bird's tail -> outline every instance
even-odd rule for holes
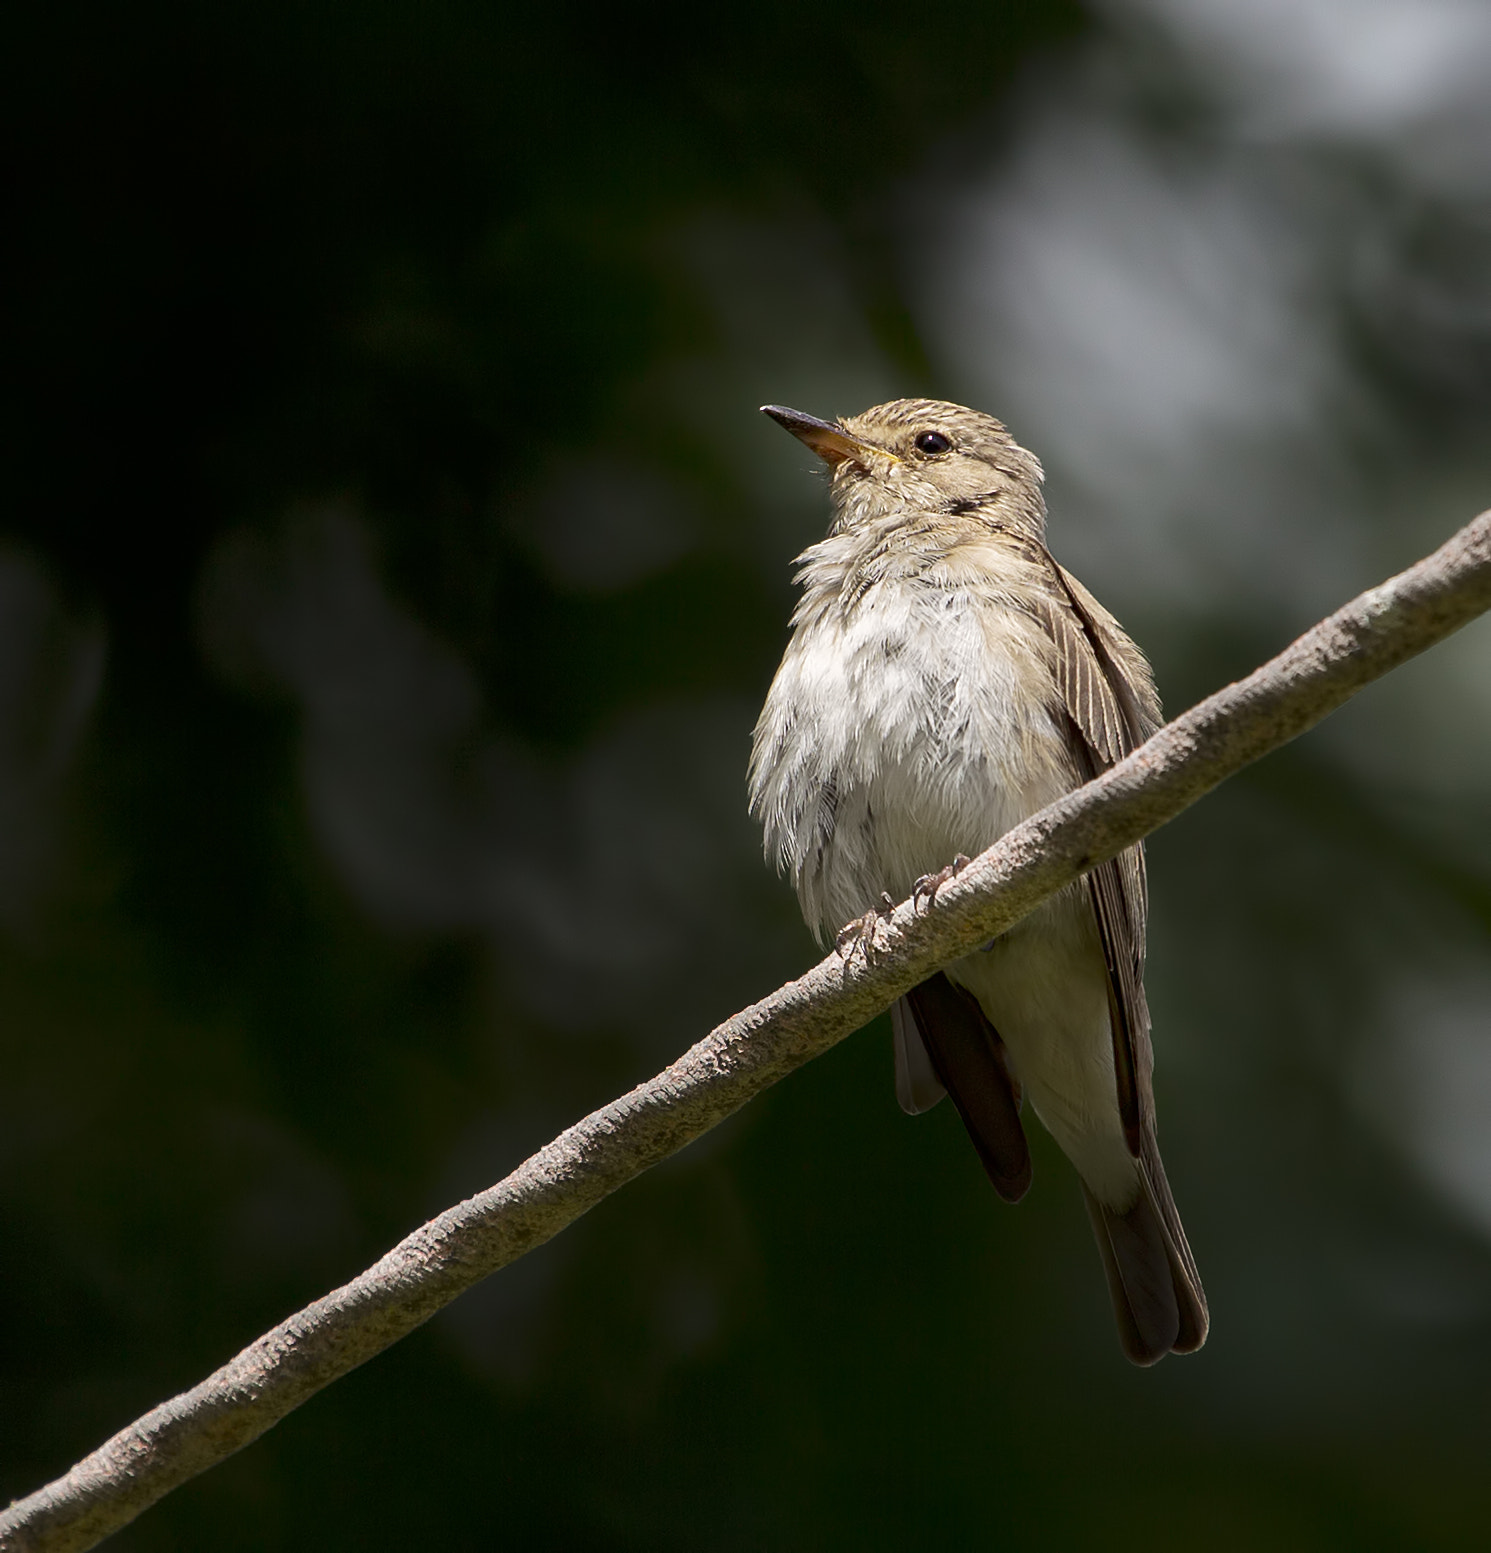
[[[1105,1270],[1124,1353],[1133,1363],[1147,1367],[1170,1352],[1189,1353],[1201,1348],[1207,1336],[1209,1317],[1205,1294],[1163,1168],[1151,1128],[1146,1128],[1138,1167],[1143,1189],[1134,1205],[1122,1213],[1101,1203],[1084,1184],[1084,1196]]]

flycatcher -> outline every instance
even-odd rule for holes
[[[763,823],[766,851],[793,880],[805,919],[821,943],[889,897],[929,898],[965,859],[1053,800],[1114,764],[1161,725],[1160,705],[1148,663],[1118,623],[1046,550],[1041,466],[994,417],[946,402],[900,399],[833,423],[773,405],[763,409],[830,466],[833,521],[827,537],[803,552],[792,636],[756,727],[750,773],[751,812]],[[1150,1025],[1143,984],[1147,900],[1142,846],[1135,846],[1061,892],[998,939],[915,988],[892,1009],[898,1101],[912,1115],[950,1094],[996,1191],[1013,1203],[1029,1188],[1032,1164],[1019,1112],[1025,1097],[1080,1175],[1126,1355],[1138,1365],[1201,1347],[1208,1330],[1207,1304],[1157,1150]]]

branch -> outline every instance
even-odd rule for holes
[[[0,1513],[0,1549],[60,1553],[92,1547],[176,1487],[242,1448],[324,1387],[411,1332],[466,1289],[546,1241],[628,1181],[706,1132],[774,1083],[856,1030],[936,969],[1004,932],[1053,893],[1167,822],[1229,776],[1308,729],[1373,680],[1451,634],[1491,606],[1491,515],[1488,510],[1427,559],[1340,609],[1246,679],[1223,689],[1165,727],[1117,766],[1012,830],[939,892],[934,909],[919,915],[908,901],[896,908],[872,954],[826,959],[802,977],[728,1020],[654,1078],[574,1125],[502,1181],[422,1226],[360,1276],[281,1323],[197,1386],[145,1414],[56,1481]]]

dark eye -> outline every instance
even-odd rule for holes
[[[915,447],[921,452],[928,455],[937,455],[950,451],[951,443],[947,437],[937,431],[923,431],[915,437]]]

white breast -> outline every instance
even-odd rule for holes
[[[752,809],[764,823],[767,848],[794,879],[805,917],[824,938],[877,901],[883,890],[902,900],[918,876],[941,868],[960,851],[972,855],[1072,785],[1062,738],[1050,716],[1051,681],[1039,629],[1029,615],[963,587],[940,585],[925,573],[880,579],[857,595],[846,585],[818,601],[808,597],[758,724],[752,764]]]

